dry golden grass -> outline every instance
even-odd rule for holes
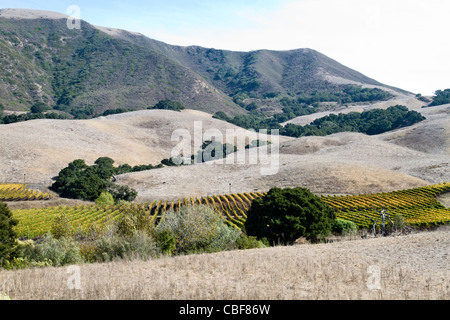
[[[81,290],[70,290],[67,284],[72,282],[70,277],[75,273],[67,268],[53,268],[5,272],[0,272],[0,291],[18,300],[86,299],[91,300],[229,300],[306,300],[310,299],[331,300],[387,299],[392,300],[427,299],[449,299],[449,228],[431,232],[425,232],[404,236],[338,242],[314,245],[306,244],[289,247],[283,247],[158,259],[146,262],[142,261],[120,262],[80,266],[80,280]],[[369,289],[368,285],[376,274],[370,272],[374,265],[381,272],[379,289]]]

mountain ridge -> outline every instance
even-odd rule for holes
[[[395,94],[411,94],[403,90],[385,85],[343,65],[315,50],[307,48],[279,51],[265,49],[247,52],[214,49],[197,46],[180,46],[167,44],[135,32],[92,25],[82,19],[81,30],[69,30],[64,20],[69,16],[55,12],[21,9],[0,9],[0,67],[6,72],[0,80],[0,101],[6,110],[27,111],[36,102],[43,102],[51,108],[87,117],[112,109],[124,108],[134,110],[145,109],[162,100],[176,100],[190,108],[213,114],[219,110],[231,115],[248,113],[244,105],[254,101],[262,108],[269,106],[275,112],[281,110],[280,98],[294,98],[301,94],[324,90],[338,93],[346,85],[352,84],[381,88]]]

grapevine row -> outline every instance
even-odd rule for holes
[[[450,182],[438,185],[394,192],[365,195],[345,196],[324,196],[320,198],[334,209],[337,218],[353,221],[360,228],[372,228],[372,221],[366,217],[374,219],[377,223],[381,223],[379,212],[383,209],[390,213],[391,220],[397,215],[402,215],[407,223],[413,226],[424,227],[430,227],[450,223],[450,209],[446,208],[437,201],[436,197],[450,191]],[[20,237],[33,238],[44,234],[50,230],[54,218],[62,214],[66,215],[76,228],[86,230],[91,224],[104,223],[109,220],[116,220],[128,209],[127,205],[100,206],[90,205],[83,205],[75,207],[60,207],[40,209],[14,210],[12,215],[20,221],[17,230]],[[237,228],[243,228],[247,217],[247,213],[253,201],[265,195],[264,193],[240,193],[234,194],[211,196],[196,198],[172,200],[162,200],[145,203],[135,204],[135,208],[140,208],[149,212],[152,224],[157,224],[163,219],[167,211],[173,211],[178,212],[182,206],[191,205],[205,205],[215,210],[228,224]]]
[[[27,189],[24,184],[0,184],[0,201],[8,202],[17,201],[24,201],[45,200],[49,200],[53,197],[52,194],[42,192],[34,190]]]

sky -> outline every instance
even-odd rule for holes
[[[314,49],[343,64],[383,83],[416,93],[431,95],[437,90],[450,88],[450,43],[448,39],[450,28],[450,0],[256,0],[166,0],[160,1],[114,0],[110,1],[78,0],[0,0],[0,8],[23,8],[55,11],[71,15],[66,9],[74,5],[80,8],[81,18],[94,25],[117,28],[141,33],[151,38],[175,45],[197,45],[210,48],[244,51],[264,49],[277,50],[288,50],[302,48]]]

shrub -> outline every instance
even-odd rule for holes
[[[138,194],[136,190],[125,185],[123,186],[116,185],[112,183],[108,183],[110,184],[107,184],[107,191],[111,194],[115,201],[116,202],[122,201],[131,202],[135,200]]]
[[[240,250],[252,249],[259,248],[263,248],[269,246],[269,244],[264,242],[264,240],[258,240],[256,237],[252,236],[241,235],[236,241],[236,248]]]
[[[273,188],[263,197],[254,200],[247,214],[248,218],[245,224],[245,228],[248,235],[256,237],[260,239],[265,238],[272,244],[282,243],[283,244],[291,244],[300,237],[304,237],[311,241],[317,241],[331,232],[331,227],[335,219],[335,214],[333,209],[326,204],[319,198],[306,189],[302,188],[287,189]]]
[[[18,255],[17,248],[17,235],[13,228],[18,224],[17,220],[13,219],[11,211],[6,204],[0,202],[0,258],[0,266],[4,265],[6,261],[14,259]]]
[[[44,259],[44,261],[39,261],[37,262],[33,260],[30,261],[28,257],[24,257],[26,258],[20,257],[22,258],[15,258],[10,261],[7,261],[5,267],[6,270],[31,269],[29,268],[40,268],[51,267],[52,263],[48,259]]]
[[[69,219],[66,214],[61,214],[61,215],[55,218],[52,224],[50,234],[51,232],[52,237],[59,240],[59,239],[66,238],[70,237],[74,235],[75,231]]]
[[[408,225],[405,220],[405,219],[402,214],[396,213],[393,218],[394,226],[394,230],[401,231],[405,231],[403,230],[407,229]]]
[[[98,231],[94,230],[92,235],[88,241],[82,245],[82,252],[84,257],[89,261],[96,262],[94,261],[104,262],[111,261],[115,259],[128,259],[137,258],[145,260],[160,255],[160,250],[158,249],[157,242],[153,235],[153,228],[151,223],[151,216],[149,211],[142,208],[137,208],[130,206],[123,214],[120,219],[105,230]]]
[[[436,106],[450,103],[450,89],[447,89],[443,90],[439,90],[435,91],[435,95],[434,95],[432,103],[428,106]]]
[[[78,244],[72,238],[65,238],[57,239],[48,234],[40,243],[36,243],[33,247],[28,247],[24,249],[24,258],[26,258],[30,261],[41,262],[49,262],[53,266],[57,267],[67,265],[78,264],[83,263],[83,261]]]
[[[177,102],[169,100],[163,100],[159,102],[153,107],[149,107],[148,109],[154,109],[167,110],[180,111],[185,109],[185,107],[179,102]]]
[[[26,256],[24,256],[24,252],[28,252],[33,249],[35,245],[33,240],[29,240],[23,241],[18,240],[16,248],[21,256],[19,257],[15,257],[10,260],[5,262],[4,267],[7,270],[13,270],[30,268],[43,267],[48,267],[52,265],[48,259],[44,259],[44,261],[35,261]]]
[[[196,252],[208,252],[215,251],[230,247],[230,243],[234,243],[238,235],[227,226],[219,215],[212,209],[206,206],[182,206],[178,212],[171,211],[167,212],[164,219],[158,226],[158,232],[162,232],[168,230],[172,232],[176,240],[176,253],[180,254]]]
[[[166,229],[160,232],[156,232],[156,236],[157,244],[163,254],[170,256],[175,252],[176,248],[176,240],[175,236],[171,230]]]
[[[148,234],[151,234],[153,230],[153,227],[151,222],[152,216],[150,211],[140,207],[133,206],[129,206],[123,213],[119,219],[117,223],[117,234],[124,237],[128,236],[132,236],[138,232],[144,232]]]
[[[93,263],[97,262],[97,257],[99,250],[95,241],[80,241],[79,244],[80,254],[84,262],[89,263]]]
[[[113,196],[108,192],[102,192],[100,196],[95,200],[95,203],[98,205],[113,205],[115,202]]]
[[[37,113],[41,113],[46,111],[49,110],[49,107],[45,104],[41,102],[36,102],[31,108],[31,112],[35,114]]]
[[[218,252],[230,250],[235,249],[237,240],[240,236],[242,232],[235,227],[231,227],[227,225],[222,222],[218,224],[217,229],[215,235],[211,240],[211,241],[204,249],[205,252]]]
[[[151,236],[144,232],[137,232],[132,235],[125,237],[121,236],[116,233],[111,235],[106,235],[96,242],[96,247],[94,257],[93,259],[100,262],[108,262],[117,259],[131,259],[138,258],[144,260],[159,256],[159,251],[157,247],[156,242]]]
[[[356,234],[357,230],[357,226],[354,222],[342,219],[336,219],[332,226],[332,232],[338,234],[343,235],[347,235]]]

